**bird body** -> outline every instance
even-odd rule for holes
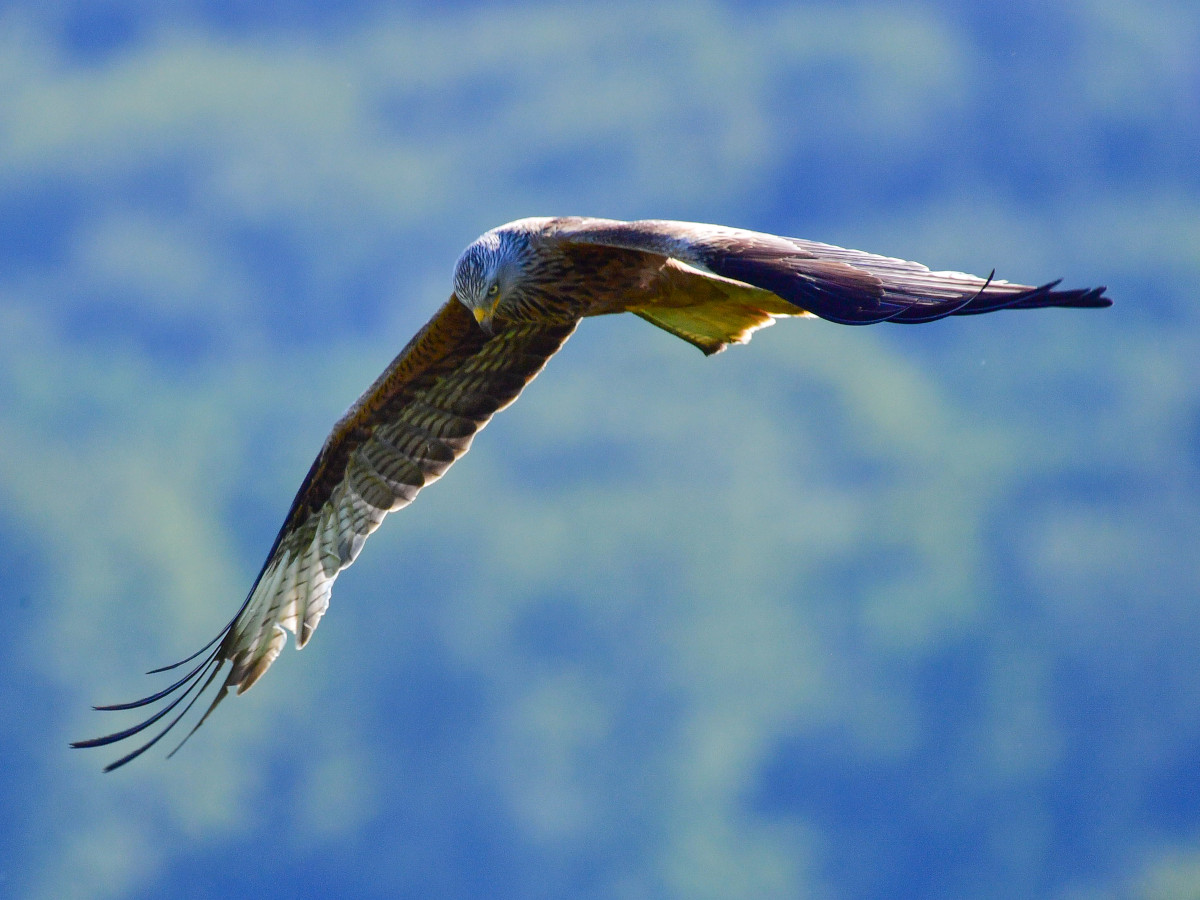
[[[125,740],[166,719],[154,737],[106,767],[113,770],[138,756],[169,732],[224,670],[216,695],[184,740],[198,728],[231,690],[241,694],[263,676],[293,632],[298,648],[306,645],[328,605],[334,579],[353,561],[386,514],[409,505],[421,489],[441,477],[496,412],[514,401],[585,317],[629,311],[713,355],[781,317],[817,316],[840,324],[923,323],[947,316],[1052,306],[1101,307],[1111,305],[1102,288],[1056,291],[1057,282],[1035,287],[953,272],[933,272],[921,264],[810,241],[720,226],[662,220],[628,222],[592,218],[524,218],[490,230],[467,247],[455,265],[453,295],[334,426],[301,485],[266,560],[237,614],[215,638],[187,659],[154,672],[186,668],[172,685],[137,701],[96,708],[119,711],[164,703],[156,713],[130,728],[72,746],[102,746]]]
[[[668,293],[666,271],[672,258],[636,248],[597,245],[571,239],[569,224],[586,220],[571,219],[527,218],[490,230],[466,248],[456,265],[454,279],[455,295],[486,328],[495,315],[508,322],[564,322],[597,315],[617,313],[656,303]]]

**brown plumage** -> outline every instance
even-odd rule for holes
[[[154,672],[190,667],[173,684],[139,701],[96,708],[122,710],[165,704],[137,726],[72,746],[102,746],[127,739],[166,719],[166,724],[149,740],[106,767],[114,770],[149,749],[179,722],[224,669],[225,676],[212,702],[186,736],[193,734],[231,689],[242,694],[265,673],[293,632],[303,648],[327,608],[332,584],[388,513],[410,504],[420,489],[438,478],[468,449],[475,434],[531,381],[584,317],[629,311],[712,354],[740,342],[778,317],[815,315],[841,324],[920,323],[947,316],[1046,306],[1099,307],[1111,305],[1102,288],[1058,291],[1054,282],[1037,288],[952,272],[932,272],[919,264],[803,240],[710,225],[665,221],[626,222],[585,218],[523,219],[487,232],[465,250],[456,265],[453,295],[334,427],[305,478],[259,574],[238,613],[214,639],[187,659]]]

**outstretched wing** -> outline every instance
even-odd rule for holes
[[[164,689],[138,701],[96,708],[107,710],[134,709],[162,702],[166,705],[138,725],[100,738],[76,742],[75,747],[102,746],[132,737],[165,718],[168,722],[153,738],[108,766],[106,772],[125,764],[147,750],[175,726],[229,662],[221,687],[190,736],[231,689],[242,694],[264,674],[286,643],[286,631],[295,633],[297,647],[304,647],[325,611],[335,577],[354,561],[367,537],[378,527],[386,514],[410,504],[420,489],[436,480],[468,449],[473,438],[495,412],[511,404],[574,330],[575,324],[519,324],[488,336],[478,325],[469,311],[453,296],[336,424],[306,477],[256,581],[238,613],[210,643],[187,659],[154,672],[165,671],[195,663],[187,673]]]
[[[1048,307],[1105,307],[1111,305],[1104,287],[1057,291],[1058,281],[1035,287],[948,271],[931,271],[922,264],[811,241],[713,225],[662,220],[624,221],[568,217],[550,222],[550,230],[560,240],[646,251],[669,257],[721,276],[771,292],[799,309],[840,324],[859,325],[886,321],[908,324],[929,322],[946,316],[983,313],[997,310]]]

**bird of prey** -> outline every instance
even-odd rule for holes
[[[183,740],[187,740],[232,689],[241,694],[262,678],[293,632],[298,649],[306,644],[327,608],[334,580],[352,562],[385,515],[410,504],[422,488],[441,477],[496,412],[513,402],[585,317],[629,311],[712,355],[781,317],[816,316],[839,324],[924,323],[948,316],[1045,307],[1107,307],[1106,288],[1057,290],[1058,281],[1033,287],[948,271],[932,271],[920,264],[831,245],[721,226],[663,220],[625,221],[575,217],[521,219],[488,231],[467,247],[455,266],[452,296],[334,426],[302,483],[262,567],[239,611],[217,636],[187,659],[153,672],[183,669],[182,677],[144,699],[97,709],[126,710],[162,704],[160,709],[135,726],[72,746],[93,748],[127,740],[164,721],[153,737],[107,766],[106,771],[122,766],[149,749],[174,727],[224,671],[215,697]]]

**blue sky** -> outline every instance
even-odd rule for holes
[[[788,897],[1190,897],[1200,890],[1200,563],[1200,324],[1193,289],[1200,267],[1200,13],[1182,2],[1075,3],[442,5],[181,3],[7,4],[0,13],[0,569],[8,576],[0,748],[0,892],[22,898],[207,896]],[[632,317],[590,321],[446,479],[388,521],[337,585],[329,615],[303,655],[288,651],[255,690],[231,702],[170,762],[157,753],[104,777],[105,754],[68,751],[66,742],[124,724],[87,709],[147,692],[144,671],[193,651],[235,611],[327,429],[446,297],[458,251],[488,226],[539,213],[693,219],[807,237],[1016,281],[1109,285],[1113,309],[999,314],[906,329],[786,322],[713,359]]]

